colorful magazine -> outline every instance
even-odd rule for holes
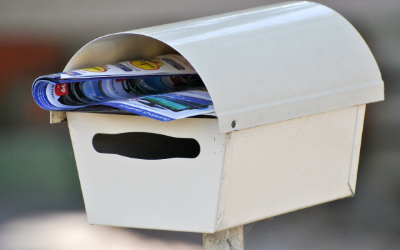
[[[123,62],[102,66],[87,68],[43,76],[35,80],[32,89],[34,98],[38,105],[46,110],[59,111],[83,111],[100,112],[108,109],[104,107],[111,107],[163,121],[167,121],[214,112],[214,107],[211,99],[201,79],[191,65],[180,55],[171,54],[161,56],[148,60],[139,60]]]

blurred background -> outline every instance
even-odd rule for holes
[[[201,1],[187,0],[162,1],[104,0],[0,0],[0,250],[61,249],[202,249],[202,234],[116,228],[88,225],[85,214],[83,200],[66,122],[54,125],[49,125],[49,112],[42,110],[35,104],[31,95],[31,85],[36,77],[46,74],[60,72],[76,51],[91,40],[106,34],[195,18],[265,5],[283,1],[263,0],[205,0]],[[323,0],[318,2],[327,5],[340,13],[351,22],[365,39],[378,62],[385,85],[386,101],[367,105],[356,196],[276,217],[271,220],[254,223],[245,227],[245,249],[400,249],[400,74],[400,0],[339,0],[333,1]]]

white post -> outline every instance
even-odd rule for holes
[[[217,232],[213,234],[203,234],[203,246],[204,250],[244,250],[244,242],[243,225],[236,227],[221,231]]]

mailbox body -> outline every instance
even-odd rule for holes
[[[267,218],[333,200],[354,195],[365,105],[361,105],[348,108],[224,134],[219,133],[217,119],[209,118],[190,118],[166,123],[139,116],[68,113],[68,121],[88,216],[90,224],[209,233]],[[160,134],[180,138],[193,138],[200,143],[200,154],[194,159],[176,158],[157,160],[134,159],[114,154],[103,154],[96,151],[93,146],[93,137],[97,134],[117,134],[130,132],[143,132]]]
[[[308,2],[289,2],[192,20],[104,36],[85,45],[71,60],[64,71],[154,56],[167,53],[179,53],[189,61],[203,80],[212,98],[217,117],[201,118],[190,118],[165,123],[137,116],[69,112],[67,116],[89,221],[93,224],[210,233],[337,199],[354,195],[356,180],[365,104],[384,100],[383,84],[378,67],[368,47],[355,29],[342,16],[325,6]],[[139,133],[158,134],[178,138],[192,138],[200,144],[200,154],[195,158],[174,158],[158,160],[137,159],[115,154],[98,153],[92,143],[96,134]],[[63,113],[52,112],[53,122],[61,121]]]

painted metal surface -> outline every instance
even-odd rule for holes
[[[67,114],[69,127],[88,219],[91,224],[166,230],[211,233],[215,232],[217,219],[219,196],[223,167],[223,161],[225,152],[226,134],[220,135],[216,119],[184,119],[166,123],[139,116],[93,114],[70,112]],[[128,132],[144,132],[165,135],[180,138],[193,138],[199,142],[201,148],[200,155],[195,159],[177,158],[154,160],[134,159],[114,154],[100,153],[95,150],[92,142],[96,134],[119,134]],[[156,144],[162,144],[161,140]]]
[[[361,105],[310,116],[234,132],[228,137],[225,158],[222,188],[220,197],[218,231],[264,219],[345,197],[353,196],[357,171],[362,130],[362,124],[365,105]]]
[[[144,57],[148,57],[176,51],[183,55],[195,68],[205,83],[215,105],[219,125],[220,133],[224,133],[282,121],[382,100],[384,96],[383,82],[377,65],[367,45],[352,25],[339,14],[327,7],[316,3],[303,1],[278,4],[191,20],[109,35],[98,39],[83,47],[71,60],[66,70]],[[236,128],[231,128],[232,121],[236,121]]]
[[[356,119],[356,123],[354,135],[353,144],[351,163],[348,184],[349,186],[353,196],[355,195],[358,168],[360,156],[360,152],[362,139],[362,135],[364,122],[365,111],[366,109],[366,105],[359,105],[358,108]]]
[[[219,134],[217,119],[199,118],[190,118],[166,123],[139,116],[91,114],[73,112],[67,113],[72,142],[89,222],[94,224],[140,228],[212,233],[256,221],[330,201],[354,195],[365,105],[361,105],[233,132],[226,134]],[[95,134],[119,134],[129,132],[142,132],[155,133],[180,138],[195,138],[200,145],[200,155],[195,159],[178,158],[155,160],[134,159],[114,154],[100,153],[94,149],[93,141]]]

